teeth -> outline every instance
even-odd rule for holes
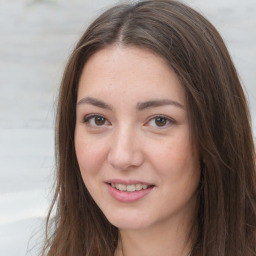
[[[127,185],[127,191],[130,192],[134,192],[136,189],[135,185]]]
[[[116,187],[118,189],[121,191],[126,191],[127,190],[126,185],[122,184],[117,184]]]
[[[125,191],[130,192],[139,191],[143,189],[146,189],[150,186],[143,184],[133,184],[129,185],[121,184],[117,184],[111,183],[111,186],[121,191]]]
[[[136,185],[136,190],[141,190],[143,186],[142,184],[136,184],[135,187]]]

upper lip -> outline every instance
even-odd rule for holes
[[[127,179],[129,180],[118,179],[110,179],[105,181],[107,182],[105,183],[120,184],[128,185],[139,184],[144,184],[150,186],[151,186],[154,184],[143,181],[137,180]]]

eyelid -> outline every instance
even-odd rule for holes
[[[86,123],[88,126],[97,127],[95,128],[99,127],[97,128],[103,127],[110,124],[110,123],[107,118],[103,115],[98,113],[94,113],[86,115],[83,118],[82,123]],[[89,122],[92,118],[96,118],[94,117],[100,117],[104,118],[107,123],[108,124],[100,125],[90,125]]]
[[[156,125],[153,127],[157,127],[159,129],[163,129],[169,127],[169,126],[174,124],[177,122],[174,119],[168,116],[161,114],[155,114],[157,115],[150,116],[146,122],[146,125],[151,121],[157,118],[165,118],[168,122],[169,123],[165,125],[161,127],[162,126],[158,126]]]
[[[106,119],[104,116],[104,115],[96,113],[91,113],[93,114],[88,114],[83,117],[83,122],[85,122],[89,120],[90,118],[99,116]]]
[[[168,128],[171,125],[175,124],[177,122],[172,118],[163,114],[155,114],[157,115],[150,116],[145,123],[146,126],[151,126],[160,129]],[[93,113],[91,114],[85,115],[83,118],[82,123],[87,123],[85,124],[92,127],[99,128],[104,127],[111,124],[105,116],[101,114],[97,113]],[[89,123],[90,120],[96,117],[100,117],[104,118],[106,123],[102,125],[94,125]],[[152,125],[148,124],[155,119],[157,119],[158,118],[162,118],[166,119],[167,123],[164,125],[162,126]]]

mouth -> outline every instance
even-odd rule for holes
[[[137,201],[147,196],[155,187],[155,185],[138,181],[130,181],[114,180],[110,180],[106,182],[107,187],[110,194],[114,199],[120,202],[127,203],[129,203]]]
[[[118,183],[108,183],[111,187],[115,188],[120,191],[127,192],[133,192],[138,191],[145,190],[154,186],[155,185],[148,185],[139,183],[137,184],[129,184],[129,185]]]

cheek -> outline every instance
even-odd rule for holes
[[[193,150],[190,141],[189,136],[187,132],[181,132],[172,137],[168,138],[160,143],[155,143],[155,145],[151,146],[150,154],[155,163],[155,167],[160,166],[159,171],[164,170],[162,171],[177,169],[175,170],[182,169],[187,165],[189,166],[194,164],[195,160],[197,160],[197,155],[195,150]],[[150,148],[149,144],[147,148]]]
[[[166,148],[162,152],[162,156],[158,160],[158,169],[157,169],[160,179],[160,186],[162,186],[163,200],[163,205],[168,205],[173,202],[170,207],[179,208],[191,201],[195,194],[197,190],[199,184],[200,178],[200,163],[196,153],[191,148],[191,143],[184,143],[182,144],[177,144],[173,147]]]
[[[99,193],[98,189],[101,182],[103,176],[102,169],[102,165],[104,164],[105,156],[103,145],[101,145],[96,143],[90,144],[87,140],[83,140],[79,138],[80,139],[76,139],[75,147],[76,151],[77,158],[81,174],[84,184],[91,195],[94,199],[96,202],[97,200],[97,194]]]
[[[197,186],[199,182],[200,176],[200,164],[198,155],[197,150],[192,147],[188,133],[189,132],[184,132],[179,134],[179,136],[171,137],[160,145],[155,145],[154,150],[155,154],[151,153],[151,163],[157,171],[162,183],[165,187],[166,192],[172,188],[176,191],[181,190],[194,190]]]
[[[106,158],[107,154],[106,144],[99,140],[93,140],[88,136],[84,136],[80,135],[79,131],[76,131],[75,136],[75,149],[78,162],[82,176],[90,175],[94,175],[98,173],[100,170],[101,165],[104,163]]]

